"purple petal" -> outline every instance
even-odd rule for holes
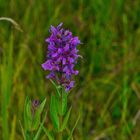
[[[65,48],[64,46],[64,51],[66,51],[66,53],[69,49],[69,44],[66,44]]]
[[[60,29],[63,24],[62,21],[57,27],[58,31]]]
[[[42,64],[42,68],[45,70],[52,70],[52,68],[51,61],[50,60],[46,61],[46,62]]]
[[[65,65],[66,63],[66,58],[63,58],[62,60],[62,64]]]
[[[57,51],[56,53],[53,53],[52,56],[53,58],[58,56],[58,55]]]
[[[71,88],[75,86],[74,85],[75,81],[71,81],[69,85]]]
[[[48,42],[49,43],[50,42],[50,38],[48,38],[44,40],[46,41],[44,42]]]
[[[70,64],[74,62],[74,59],[70,57],[68,57],[68,60]]]
[[[58,53],[61,54],[62,54],[63,50],[60,48],[58,48]]]
[[[54,72],[51,72],[50,74],[46,76],[47,79],[51,79],[55,78],[55,76]]]
[[[77,70],[75,70],[74,73],[76,75],[78,75],[79,71]]]
[[[75,47],[73,50],[72,48],[71,54],[76,54],[79,50],[78,51]]]
[[[54,45],[49,45],[48,48],[48,50],[55,51],[56,51],[56,47],[55,49]]]
[[[63,68],[63,72],[66,72],[68,70],[68,66],[66,66]]]
[[[72,45],[76,45],[80,44],[80,39],[79,41],[78,37],[73,37],[71,40]]]
[[[57,31],[55,27],[51,25],[51,31],[54,35]]]

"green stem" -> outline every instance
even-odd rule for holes
[[[59,131],[59,140],[63,140],[63,136],[62,131]],[[60,116],[60,129],[62,125],[62,116]]]
[[[61,129],[63,119],[61,114],[59,120],[60,121],[60,125],[59,129]],[[61,107],[61,113],[62,111],[62,96],[63,92],[62,94],[62,88],[60,93],[61,93],[60,101]],[[63,135],[61,131],[59,131],[59,140],[62,140],[63,139]]]

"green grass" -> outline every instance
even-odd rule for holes
[[[79,61],[77,67],[80,71],[79,75],[76,78],[76,87],[73,89],[68,97],[68,105],[72,104],[73,108],[71,118],[69,125],[70,131],[72,128],[80,112],[80,119],[74,133],[74,139],[83,140],[101,139],[110,140],[139,140],[140,120],[136,117],[140,107],[140,54],[140,1],[138,0],[82,0],[45,0],[39,1],[35,0],[25,1],[12,0],[10,1],[0,0],[0,17],[8,17],[17,22],[19,26],[14,25],[8,21],[0,21],[0,105],[0,139],[5,140],[13,139],[19,140],[23,139],[19,119],[23,125],[23,117],[24,103],[27,94],[32,99],[37,98],[41,100],[45,97],[47,98],[47,106],[49,106],[51,93],[54,91],[53,87],[49,81],[45,79],[46,73],[42,70],[41,65],[44,62],[47,48],[44,40],[49,35],[48,30],[50,25],[56,25],[63,21],[64,27],[72,30],[74,35],[78,35],[83,44],[84,45],[79,46],[80,54],[83,55],[83,59]],[[46,124],[50,130],[53,129],[48,116]],[[47,139],[45,135],[41,134],[42,140]],[[18,29],[22,28],[22,32]]]

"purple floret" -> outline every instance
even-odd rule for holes
[[[76,48],[80,43],[80,39],[79,41],[78,37],[73,37],[71,32],[62,28],[62,23],[60,23],[57,27],[51,26],[50,31],[51,34],[49,38],[45,39],[48,44],[48,49],[47,58],[46,62],[42,64],[42,68],[45,70],[51,71],[50,72],[50,74],[46,77],[49,79],[55,80],[56,82],[64,87],[67,92],[73,87],[74,87],[73,75],[77,75],[78,74],[78,70],[74,70],[74,67],[77,62],[78,57],[80,57],[80,55],[78,55],[78,49]]]

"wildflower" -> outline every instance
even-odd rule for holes
[[[32,101],[31,112],[32,110],[32,114],[34,117],[36,110],[40,104],[39,102],[40,101],[36,99]]]
[[[50,72],[50,74],[46,76],[49,79],[55,80],[57,83],[64,87],[67,92],[73,87],[74,87],[74,84],[73,75],[77,75],[78,74],[78,70],[74,70],[74,67],[77,62],[78,57],[80,57],[80,55],[78,55],[78,49],[76,48],[80,43],[80,39],[79,41],[78,37],[73,37],[71,32],[62,28],[62,23],[60,23],[57,27],[51,26],[50,31],[51,34],[49,38],[45,39],[48,44],[48,49],[47,58],[46,62],[42,64],[42,68],[45,70],[51,71]]]
[[[39,100],[36,99],[32,101],[32,104],[33,108],[37,108],[38,107],[40,103],[39,104]]]

